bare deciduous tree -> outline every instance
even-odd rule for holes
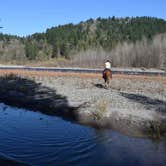
[[[100,48],[89,49],[89,50],[83,52],[83,51],[72,57],[72,64],[75,65],[85,67],[98,67],[102,66],[104,61],[107,59],[111,59],[113,63],[113,66],[118,67],[144,67],[148,68],[152,67],[159,68],[166,68],[166,34],[159,34],[161,35],[156,35],[152,40],[148,40],[144,38],[140,41],[138,41],[134,43],[122,42],[124,43],[119,43],[115,48],[108,52]]]

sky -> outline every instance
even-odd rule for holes
[[[123,17],[130,16],[128,17],[143,16],[150,16],[155,17],[162,18],[166,20],[166,0],[0,0],[0,26],[4,26],[0,31],[0,32],[10,34],[12,35],[25,36],[38,32],[45,32],[47,28],[50,28],[55,26],[62,25],[69,23],[77,24],[81,21],[85,21],[90,18],[94,19],[99,17],[106,18],[114,16],[117,17]]]

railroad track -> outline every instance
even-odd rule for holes
[[[66,72],[83,73],[100,73],[104,70],[102,69],[96,69],[80,68],[67,68],[51,67],[36,67],[20,66],[0,66],[0,70],[22,70],[37,71],[41,71],[62,72]],[[156,76],[166,76],[166,72],[161,70],[149,70],[133,69],[122,69],[112,68],[113,75],[114,74],[118,74],[135,75],[139,75]]]

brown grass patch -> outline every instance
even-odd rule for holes
[[[102,80],[102,73],[84,73],[66,72],[62,72],[44,71],[35,71],[21,70],[15,69],[13,70],[7,69],[3,70],[5,69],[1,70],[0,71],[0,75],[13,74],[21,76],[39,77],[72,77],[89,78],[101,78]],[[113,79],[124,79],[141,80],[151,80],[166,81],[166,77],[158,76],[153,76],[137,75],[133,75],[117,74],[113,74]]]

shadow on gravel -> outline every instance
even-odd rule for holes
[[[127,93],[121,92],[120,94],[124,97],[125,97],[135,102],[143,104],[145,107],[146,108],[148,109],[155,108],[156,111],[165,112],[166,112],[166,101],[164,101],[157,99],[153,99],[149,97],[137,94]]]
[[[103,84],[96,83],[98,84],[94,84],[95,87],[100,88],[105,88]]]
[[[38,111],[48,115],[55,115],[63,117],[64,119],[77,120],[77,117],[76,112],[77,108],[70,106],[69,107],[68,101],[66,96],[63,96],[59,94],[57,94],[56,90],[45,86],[43,86],[39,83],[37,83],[34,81],[26,78],[22,78],[14,75],[5,75],[7,76],[0,77],[0,102],[13,106],[29,109],[34,111]]]

